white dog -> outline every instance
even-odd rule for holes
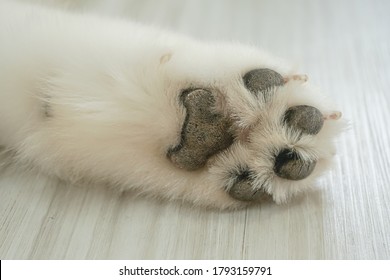
[[[36,167],[39,171],[75,183],[105,183],[123,190],[137,188],[139,192],[154,196],[188,201],[197,205],[221,208],[234,208],[258,201],[265,196],[270,196],[278,203],[286,201],[292,196],[309,188],[316,177],[325,170],[334,152],[332,140],[341,130],[340,113],[331,109],[328,104],[307,81],[306,76],[298,75],[285,63],[255,48],[234,44],[200,42],[190,38],[126,21],[101,18],[97,16],[72,14],[44,8],[5,2],[0,2],[0,146],[3,162]]]

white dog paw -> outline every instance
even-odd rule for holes
[[[216,169],[221,175],[221,187],[233,198],[240,201],[257,201],[270,195],[278,202],[284,201],[291,195],[299,192],[299,182],[307,183],[307,178],[311,176],[321,158],[322,143],[317,143],[316,138],[323,128],[325,120],[334,120],[340,118],[340,113],[333,111],[329,113],[323,112],[314,106],[307,104],[292,105],[286,94],[285,99],[280,98],[278,89],[284,88],[291,80],[300,84],[307,81],[307,75],[296,75],[284,77],[274,70],[263,68],[249,71],[243,75],[241,82],[246,90],[258,99],[259,107],[259,121],[255,124],[249,124],[245,130],[240,129],[234,114],[225,114],[216,110],[218,95],[213,89],[196,88],[184,90],[181,96],[181,105],[186,109],[186,117],[182,127],[180,143],[169,149],[167,156],[175,166],[190,171],[200,169],[206,166],[210,158],[214,158],[211,164],[219,165]],[[228,106],[235,107],[231,102]]]

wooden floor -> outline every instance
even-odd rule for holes
[[[234,0],[200,1],[165,0],[161,1],[68,1],[58,3],[74,10],[83,10],[133,18],[143,22],[157,24],[204,39],[224,39],[252,43],[294,62],[339,105],[344,117],[350,120],[350,130],[339,139],[339,149],[334,170],[321,179],[316,191],[288,205],[278,206],[271,203],[236,212],[217,212],[191,208],[187,206],[134,197],[130,194],[120,196],[107,190],[75,188],[34,175],[18,174],[3,171],[0,175],[0,259],[390,259],[390,16],[390,1],[362,0],[358,1],[284,0],[238,1]]]

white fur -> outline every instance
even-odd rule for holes
[[[332,109],[310,84],[292,80],[282,87],[276,89],[275,98],[269,103],[260,102],[243,86],[242,77],[247,71],[257,68],[270,68],[287,77],[296,73],[284,62],[254,48],[237,44],[199,42],[190,38],[123,20],[108,19],[90,15],[68,14],[60,11],[0,1],[0,144],[3,148],[3,154],[13,154],[5,160],[36,167],[42,172],[73,182],[107,183],[122,190],[137,188],[139,192],[160,197],[189,201],[198,205],[222,208],[235,208],[246,204],[231,198],[224,190],[233,184],[226,174],[240,163],[249,166],[256,171],[255,183],[267,181],[263,188],[279,203],[313,185],[313,181],[327,166],[334,151],[332,139],[342,127],[334,121],[326,121],[319,135],[302,137],[299,141],[295,132],[280,127],[280,120],[288,106],[303,104],[315,106],[325,113]],[[167,150],[178,143],[185,114],[177,99],[181,91],[192,86],[209,88],[219,92],[224,111],[233,118],[238,131],[235,143],[227,150],[211,158],[205,168],[190,172],[176,168],[166,156]],[[285,145],[295,147],[307,158],[319,160],[312,175],[301,181],[290,181],[279,178],[272,173],[273,155]],[[240,133],[248,136],[241,139]]]

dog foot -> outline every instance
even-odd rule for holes
[[[333,110],[323,114],[318,108],[304,104],[288,107],[280,116],[276,126],[271,113],[259,112],[259,115],[266,116],[258,124],[246,131],[248,137],[240,137],[240,131],[233,131],[235,127],[233,118],[216,111],[216,95],[210,90],[199,88],[184,91],[181,96],[182,105],[186,110],[186,117],[182,127],[180,143],[168,151],[168,156],[175,166],[189,171],[198,169],[203,167],[211,156],[215,155],[224,150],[228,150],[233,143],[247,142],[241,149],[249,148],[251,152],[246,159],[248,163],[244,169],[238,162],[234,170],[240,171],[231,172],[227,171],[228,176],[227,183],[223,188],[231,197],[237,200],[246,202],[253,201],[258,201],[273,195],[272,186],[277,180],[282,180],[282,184],[289,186],[293,182],[306,179],[312,174],[317,165],[317,158],[304,155],[305,147],[295,148],[293,144],[303,138],[314,137],[322,130],[325,121],[329,119],[336,120],[342,114]],[[245,88],[257,98],[259,102],[267,102],[269,106],[261,107],[261,110],[275,110],[273,102],[278,87],[283,87],[290,79],[303,81],[307,81],[307,76],[296,75],[285,78],[277,72],[270,69],[254,69],[243,75],[242,82]],[[287,139],[283,142],[274,143],[271,136],[267,137],[267,133],[276,133],[275,131],[296,135],[295,140]],[[263,138],[264,147],[256,144],[259,138]],[[255,165],[267,162],[260,167]],[[241,155],[236,155],[232,158],[239,158]],[[268,129],[266,134],[263,129]],[[259,175],[259,171],[265,174]],[[266,157],[264,162],[262,157]]]

